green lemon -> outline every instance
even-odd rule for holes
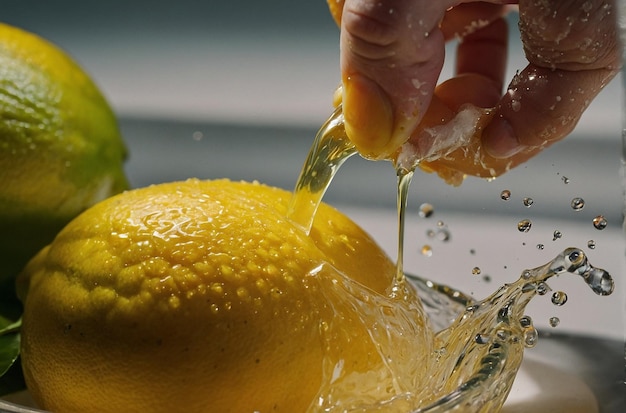
[[[127,188],[128,184],[123,171],[123,164],[126,152],[114,113],[92,80],[66,53],[40,37],[11,26],[0,24],[0,263],[0,287],[9,283],[36,252],[51,241],[59,230],[74,217],[91,205]]]

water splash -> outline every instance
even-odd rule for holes
[[[405,276],[402,266],[404,216],[401,210],[405,209],[408,189],[414,169],[403,169],[396,165],[398,173],[399,240],[398,263],[392,283],[385,294],[375,293],[325,265],[317,269],[320,275],[312,274],[319,282],[318,288],[328,299],[326,318],[319,324],[323,342],[323,382],[307,413],[371,412],[376,411],[407,413],[442,413],[460,409],[479,413],[497,411],[502,407],[521,363],[524,349],[534,347],[539,337],[530,317],[523,314],[533,296],[547,294],[551,289],[546,282],[549,278],[566,273],[578,275],[597,295],[610,295],[615,287],[609,273],[590,264],[582,250],[570,247],[542,267],[523,271],[517,281],[504,285],[484,300],[475,302],[457,290],[413,276]],[[290,219],[308,233],[321,198],[341,164],[357,151],[346,136],[340,107],[320,130],[297,183],[288,213]],[[346,323],[367,333],[371,341],[355,342],[345,328]],[[567,299],[566,293],[557,292],[552,297],[556,305],[563,305]],[[528,232],[532,224],[529,219],[518,222],[518,231]],[[579,210],[585,205],[581,198],[572,200],[572,208]],[[510,191],[504,190],[500,197],[505,200],[510,199]],[[368,347],[368,352],[354,351],[355,346]],[[440,229],[445,227],[444,222],[437,222]],[[368,354],[367,360],[362,360],[361,354]]]
[[[356,318],[369,333],[378,358],[378,368],[368,372],[349,372],[349,353],[343,359],[332,349],[345,343],[336,343],[342,336],[340,322],[325,332],[327,347],[333,354],[328,360],[326,383],[309,412],[339,413],[350,412],[445,413],[460,406],[466,411],[479,412],[499,411],[507,396],[522,360],[524,350],[536,346],[540,339],[531,317],[523,313],[533,296],[546,294],[550,289],[546,283],[550,278],[564,274],[579,276],[597,295],[608,295],[615,289],[609,273],[590,264],[583,251],[577,248],[568,248],[545,265],[523,271],[515,282],[502,286],[484,300],[475,301],[457,290],[413,275],[407,275],[405,294],[389,296],[377,295],[346,278],[334,283],[325,293],[333,296],[332,303],[341,302],[338,316]],[[558,326],[558,318],[552,317],[549,325]],[[420,308],[426,312],[428,325],[422,324],[426,318]]]
[[[523,271],[520,277],[516,282],[504,285],[486,299],[476,303],[468,300],[465,309],[451,326],[440,331],[436,336],[436,362],[431,371],[433,381],[440,383],[439,388],[435,385],[433,399],[455,391],[454,386],[461,388],[476,386],[492,379],[500,384],[485,392],[484,388],[475,392],[472,406],[479,407],[475,411],[498,411],[485,409],[485,404],[501,406],[506,398],[522,359],[523,348],[530,348],[537,344],[538,335],[531,318],[523,314],[527,305],[535,295],[545,294],[548,279],[559,275],[568,273],[579,276],[597,295],[610,295],[614,289],[614,283],[608,272],[590,264],[584,252],[577,248],[567,248],[550,262],[538,268]],[[420,409],[419,412],[443,411],[439,410]],[[558,324],[556,317],[551,323]]]

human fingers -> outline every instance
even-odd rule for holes
[[[474,128],[463,128],[467,131],[462,134],[460,127],[450,126],[451,132],[447,134],[442,132],[442,127],[450,122],[467,104],[479,108],[491,108],[497,104],[501,97],[505,74],[508,44],[508,28],[501,7],[483,3],[459,5],[459,15],[449,20],[447,14],[444,20],[448,32],[464,33],[457,48],[457,64],[455,76],[438,86],[424,117],[409,139],[410,151],[413,162],[422,161],[467,143],[474,132]],[[480,25],[472,24],[472,22],[481,21]],[[462,16],[472,16],[470,21]],[[479,120],[475,118],[470,124]],[[474,28],[468,31],[468,27]]]
[[[508,54],[508,27],[504,17],[505,12],[503,6],[486,3],[470,3],[460,5],[447,13],[442,25],[444,33],[455,33],[455,37],[459,38],[456,55],[455,77],[461,78],[455,83],[456,89],[447,88],[441,91],[452,92],[449,96],[442,96],[450,107],[457,108],[462,104],[469,103],[484,108],[493,107],[500,99],[504,83]],[[476,74],[492,81],[488,83],[481,82],[479,89],[468,83],[472,78],[464,76],[468,74]]]
[[[448,10],[447,11],[440,25],[441,30],[446,40],[457,39],[461,41],[468,35],[477,31],[507,14],[510,9],[505,3],[499,2],[473,1],[464,0],[466,1]]]
[[[603,0],[583,0],[564,2],[537,0],[520,0],[520,31],[529,65],[513,79],[504,96],[497,106],[492,120],[485,128],[482,139],[484,150],[493,157],[513,159],[517,163],[524,161],[539,151],[566,136],[572,131],[589,104],[620,69],[620,56],[614,2]]]
[[[342,98],[346,132],[362,155],[375,159],[389,158],[398,147],[406,141],[429,105],[444,59],[444,37],[438,26],[446,11],[456,1],[406,0],[346,0],[342,10],[341,25],[341,67],[343,90]]]

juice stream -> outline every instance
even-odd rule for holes
[[[318,132],[298,178],[288,211],[288,218],[302,229],[305,233],[309,233],[318,207],[326,191],[339,168],[348,158],[357,152],[354,146],[347,136],[345,132],[341,108],[339,106]]]
[[[486,299],[475,302],[456,290],[415,276],[405,276],[403,268],[404,220],[408,191],[414,169],[398,167],[398,253],[396,273],[386,295],[377,294],[341,274],[329,280],[320,279],[320,288],[333,304],[333,316],[322,322],[321,328],[325,355],[323,381],[316,399],[312,401],[307,413],[328,412],[365,412],[440,413],[452,411],[495,412],[500,410],[509,392],[522,360],[524,348],[535,346],[538,336],[530,317],[524,315],[525,307],[533,297],[549,291],[545,280],[560,274],[570,273],[580,276],[597,295],[609,295],[614,289],[613,281],[607,271],[592,266],[581,249],[568,248],[547,264],[523,272],[518,280],[501,287]],[[308,233],[319,203],[341,164],[356,151],[345,134],[342,115],[339,107],[318,133],[296,185],[287,216]],[[370,352],[367,371],[350,370],[350,349],[358,344],[376,349]],[[372,343],[353,343],[342,327],[347,320],[368,332]]]

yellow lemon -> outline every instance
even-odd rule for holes
[[[322,203],[308,236],[286,218],[291,193],[256,183],[190,180],[128,191],[97,204],[69,223],[27,266],[19,280],[27,290],[22,335],[22,362],[28,386],[40,406],[55,412],[305,412],[321,388],[325,357],[341,359],[330,373],[366,374],[382,364],[377,345],[370,340],[369,321],[356,323],[361,311],[342,301],[346,285],[354,283],[367,292],[363,302],[387,314],[395,310],[378,308],[372,297],[387,293],[394,277],[395,266],[367,234],[340,212]],[[419,313],[415,321],[423,327]]]
[[[54,236],[68,221],[90,205],[128,187],[122,168],[125,151],[113,112],[95,85],[79,66],[61,50],[38,36],[8,25],[0,24],[0,234],[0,259],[3,263],[0,272],[0,281],[13,277],[36,252],[52,240]]]

